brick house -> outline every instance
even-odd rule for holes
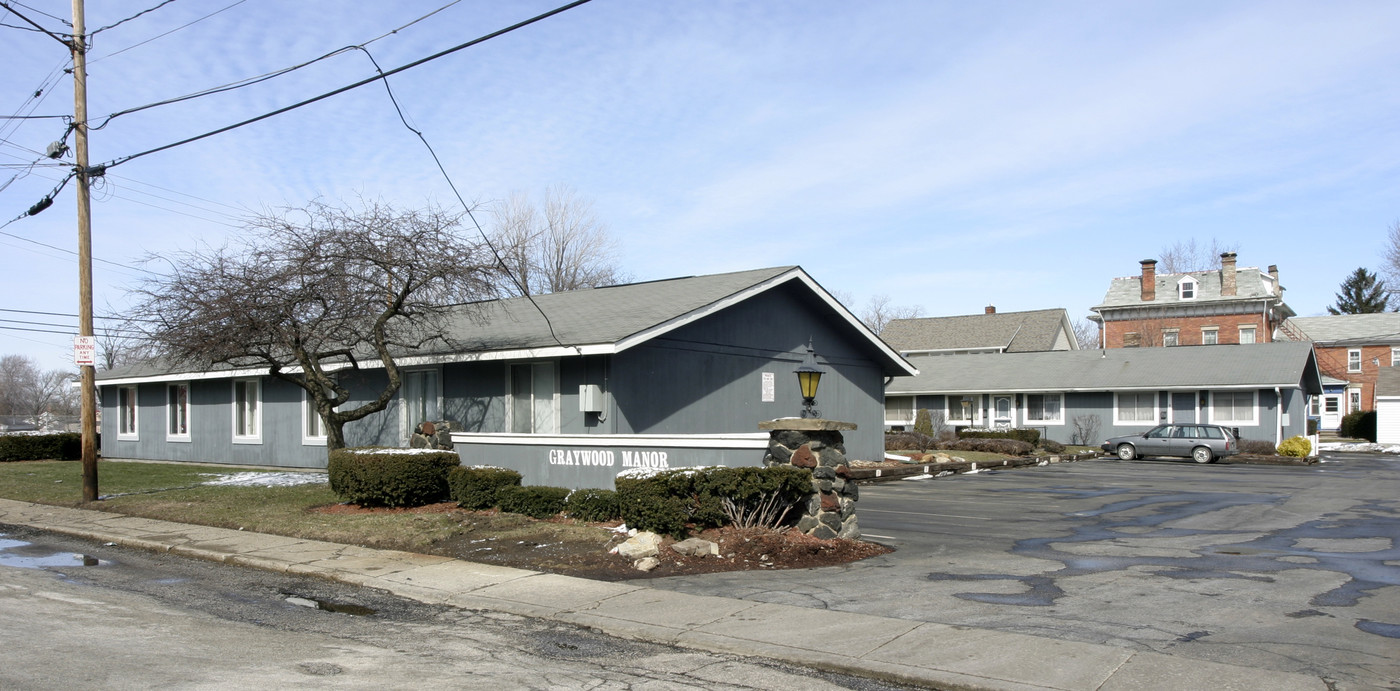
[[[1381,372],[1400,364],[1400,313],[1381,313],[1288,318],[1277,333],[1279,340],[1309,341],[1313,343],[1324,384],[1324,394],[1312,403],[1309,414],[1320,419],[1319,428],[1333,431],[1340,425],[1341,417],[1350,412],[1375,410],[1376,406],[1376,383]]]
[[[1269,266],[1267,272],[1251,267],[1237,268],[1235,253],[1228,252],[1221,255],[1221,269],[1173,274],[1157,274],[1155,259],[1142,260],[1140,276],[1113,279],[1102,303],[1092,308],[1091,320],[1100,324],[1102,348],[1268,343],[1274,339],[1274,332],[1282,322],[1296,313],[1284,303],[1276,265]]]

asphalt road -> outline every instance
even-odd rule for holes
[[[896,689],[901,687],[840,675],[819,674],[764,660],[703,653],[618,639],[574,627],[503,614],[425,605],[370,589],[128,549],[0,525],[0,689],[410,688],[573,689]]]
[[[650,585],[683,591],[1017,632],[1321,676],[1340,688],[1400,688],[1400,459],[1380,455],[1334,454],[1316,466],[1199,465],[1185,458],[1136,461],[1102,460],[863,486],[857,511],[865,537],[898,547],[896,553],[845,566],[814,570],[722,574],[656,579]]]

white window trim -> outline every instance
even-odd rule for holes
[[[117,398],[117,427],[118,433],[116,438],[120,441],[139,441],[140,417],[139,386],[135,385],[119,387]],[[127,390],[131,391],[130,397],[133,403],[132,408],[132,432],[126,433],[122,432],[122,420],[126,410],[121,401],[121,390]]]
[[[401,378],[401,383],[400,388],[396,395],[399,405],[399,426],[405,443],[410,440],[417,424],[409,420],[408,404],[404,397],[404,389]],[[401,377],[405,376],[412,372],[432,371],[436,373],[435,381],[437,386],[436,397],[436,407],[440,414],[443,412],[443,378],[441,366],[431,366],[427,367],[401,368]],[[509,381],[509,367],[507,367],[507,378]],[[556,391],[556,400],[558,395]]]
[[[1179,299],[1186,300],[1195,300],[1199,295],[1199,283],[1193,278],[1188,276],[1178,281],[1177,289]],[[1191,287],[1191,294],[1189,297],[1185,295],[1187,285]]]
[[[192,427],[192,406],[190,402],[191,388],[189,382],[172,382],[166,385],[165,406],[165,414],[164,418],[166,430],[166,442],[192,442],[190,431]],[[171,411],[170,390],[178,386],[183,386],[185,390],[185,422],[186,432],[182,434],[170,432],[170,415]]]
[[[263,391],[264,387],[261,378],[241,378],[232,380],[230,386],[230,415],[232,438],[232,444],[261,444],[263,431]],[[256,399],[254,421],[256,435],[238,435],[238,411],[236,390],[239,383],[246,383],[251,382],[256,384]]]
[[[1179,329],[1172,328],[1174,329],[1163,329],[1163,347],[1175,347],[1180,345],[1180,336]],[[1167,340],[1168,335],[1174,337],[1176,343],[1168,344]]]
[[[1362,388],[1358,387],[1348,387],[1347,394],[1345,399],[1346,403],[1346,413],[1348,414],[1362,410],[1362,405],[1360,401],[1362,394]],[[1355,399],[1355,404],[1353,407],[1353,399]]]
[[[944,408],[945,423],[951,426],[957,425],[968,426],[979,426],[981,423],[981,404],[982,394],[952,394],[945,395]],[[952,418],[950,400],[955,396],[960,399],[965,396],[972,396],[972,419],[968,420],[959,418]]]
[[[1030,427],[1045,426],[1065,426],[1064,394],[1056,392],[1032,392],[1022,395],[1022,401],[1021,418],[1024,426]],[[1029,395],[1052,396],[1058,397],[1060,402],[1059,411],[1059,418],[1055,420],[1034,420],[1029,417]]]
[[[301,422],[302,438],[302,445],[313,446],[326,446],[328,437],[326,433],[324,419],[319,422],[323,432],[318,436],[313,436],[309,434],[308,423],[308,419],[315,408],[312,403],[310,393],[302,388]]]
[[[1160,396],[1155,392],[1115,392],[1114,397],[1114,408],[1113,413],[1115,426],[1153,427],[1160,424],[1161,406]],[[1124,393],[1142,394],[1146,393],[1153,396],[1153,412],[1150,420],[1123,420],[1120,416],[1120,408],[1119,404],[1120,396]]]
[[[1400,363],[1400,348],[1394,348],[1394,346],[1391,350],[1391,366],[1393,367]]]
[[[1347,364],[1347,372],[1352,373],[1362,372],[1362,350],[1358,348],[1359,349],[1348,349],[1347,354],[1348,359]],[[1352,366],[1352,355],[1355,354],[1355,359],[1356,365],[1354,369]]]
[[[1219,327],[1204,327],[1201,329],[1202,335],[1202,345],[1218,344],[1220,343],[1219,338]],[[1207,333],[1215,333],[1215,343],[1208,343],[1206,337]]]
[[[536,436],[544,434],[559,434],[562,427],[561,408],[562,386],[559,360],[534,360],[509,363],[505,369],[505,394],[506,403],[505,430],[514,430],[513,421],[514,413],[512,381],[512,367],[516,365],[549,365],[553,367],[555,387],[552,401],[554,430],[550,432],[536,432],[531,436]]]
[[[1261,425],[1261,416],[1259,396],[1259,391],[1242,391],[1220,392],[1211,391],[1210,396],[1208,415],[1210,423],[1228,427],[1257,427]],[[1252,401],[1252,421],[1222,420],[1216,419],[1216,407],[1215,398],[1218,393],[1229,393],[1233,394],[1244,393],[1249,393]]]
[[[917,418],[917,396],[886,396],[886,403],[884,412],[885,422],[885,426],[912,426]],[[909,414],[907,419],[892,418],[890,414],[889,399],[908,399],[909,403]]]
[[[1238,328],[1238,338],[1237,343],[1246,344],[1243,334],[1250,331],[1253,335],[1253,340],[1248,343],[1253,344],[1259,343],[1258,336],[1258,330],[1256,325],[1240,325]]]

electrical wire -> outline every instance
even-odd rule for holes
[[[4,7],[8,11],[45,34],[49,36],[71,50],[73,46],[65,39],[55,34],[36,22],[30,19],[16,10],[5,2],[0,2],[0,7]],[[27,6],[20,5],[28,9],[53,18],[53,15],[47,15],[47,14]],[[67,21],[62,22],[72,27]],[[21,4],[17,2],[13,4]]]
[[[72,27],[71,21],[68,19],[54,15],[48,13],[33,7],[27,5],[17,0],[9,0],[14,4],[37,13],[58,21],[68,27]]]
[[[180,26],[150,38],[114,52],[89,60],[87,64],[90,65],[149,43],[179,31],[199,22],[221,13],[247,1],[245,0],[239,0],[227,6]]]
[[[215,130],[133,154],[120,157],[105,163],[102,167],[111,168],[142,157],[191,143],[249,125],[329,98],[451,54],[525,27],[591,1],[586,0],[575,1],[496,31],[393,69],[305,100]]]
[[[51,316],[75,318],[79,318],[78,314],[30,310],[25,310],[10,308],[0,308],[0,312],[8,313],[29,314],[43,316]],[[125,321],[159,323],[160,320],[152,319],[144,319],[125,317],[94,315],[94,319],[104,320]]]
[[[151,8],[142,11],[130,17],[121,20],[113,24],[88,32],[88,39],[99,33],[133,20],[163,7],[176,0],[163,0],[161,3]]]

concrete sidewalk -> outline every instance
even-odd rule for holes
[[[121,545],[294,574],[310,575],[380,589],[421,602],[536,617],[583,626],[620,637],[723,653],[765,657],[799,665],[944,689],[1055,689],[1078,690],[1167,689],[1328,689],[1320,678],[1269,670],[1239,667],[1108,646],[899,619],[663,591],[629,583],[610,583],[425,555],[131,517],[106,512],[41,505],[0,499],[0,523],[14,524]]]

